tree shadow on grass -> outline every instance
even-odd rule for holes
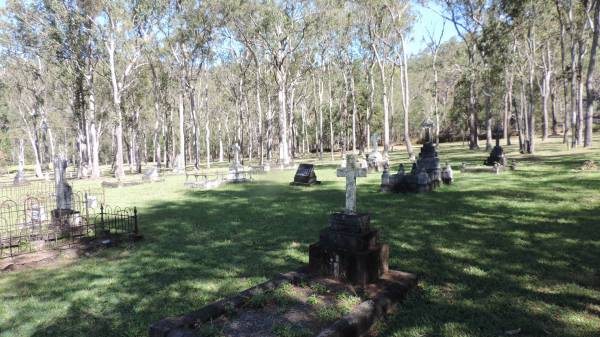
[[[590,336],[599,319],[589,308],[600,306],[600,287],[596,271],[600,238],[596,222],[597,212],[593,207],[554,208],[550,205],[567,201],[571,196],[568,191],[558,195],[550,193],[554,186],[570,186],[569,177],[552,179],[538,184],[517,173],[513,186],[502,176],[482,176],[482,185],[470,186],[479,177],[465,177],[464,181],[428,194],[378,194],[376,183],[359,183],[358,208],[371,213],[373,225],[382,230],[382,240],[391,244],[391,264],[402,270],[417,273],[421,278],[421,290],[411,296],[382,332],[381,336],[414,335],[456,336],[465,335],[490,336],[521,327],[521,336],[557,335],[569,337]],[[28,298],[30,302],[14,307],[0,329],[15,337],[25,330],[32,336],[146,336],[149,324],[166,316],[184,314],[220,298],[228,296],[282,272],[294,269],[306,263],[308,245],[317,240],[319,230],[327,225],[328,213],[342,208],[344,197],[340,183],[327,183],[307,189],[262,181],[254,184],[230,186],[210,191],[185,191],[175,200],[159,201],[140,209],[140,224],[146,239],[129,248],[111,249],[67,269],[38,271],[9,275],[11,288],[1,299]],[[586,189],[597,187],[597,182],[583,179],[577,188]],[[585,325],[569,317],[588,319]],[[42,313],[39,305],[51,311]]]

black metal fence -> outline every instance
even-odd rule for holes
[[[69,245],[83,238],[92,238],[107,235],[121,234],[132,235],[138,234],[137,209],[104,206],[104,190],[76,192],[72,194],[71,209],[56,209],[56,199],[54,189],[48,184],[38,186],[21,186],[13,188],[5,186],[0,188],[0,259],[17,255]]]

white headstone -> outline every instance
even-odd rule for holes
[[[372,149],[372,153],[374,153],[379,152],[378,147],[378,143],[380,139],[381,138],[379,133],[377,132],[371,136]]]
[[[157,167],[155,166],[153,167],[152,167],[145,172],[142,178],[143,180],[150,181],[158,181],[159,179],[159,172]]]
[[[176,155],[174,163],[174,167],[173,171],[176,173],[184,173],[185,169],[185,163],[184,159],[180,154]]]

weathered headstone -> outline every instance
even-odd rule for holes
[[[383,166],[386,161],[384,160],[383,155],[379,152],[378,143],[380,139],[379,133],[375,133],[371,136],[372,150],[367,156],[367,161],[369,170],[370,169],[378,172],[383,171]]]
[[[294,177],[294,181],[290,184],[295,185],[304,186],[308,186],[321,183],[317,179],[314,168],[314,164],[299,164],[298,168]]]
[[[145,181],[155,182],[159,180],[160,178],[158,167],[154,166],[153,166],[145,172],[142,178]]]
[[[58,210],[72,210],[72,190],[71,186],[67,183],[65,177],[65,173],[67,166],[67,161],[59,157],[55,159],[54,164],[55,183],[56,193],[56,204]]]
[[[52,225],[60,236],[70,235],[72,226],[76,224],[76,217],[73,216],[78,213],[78,212],[73,209],[72,204],[72,187],[66,182],[65,175],[65,171],[67,168],[67,161],[60,157],[56,157],[54,163],[56,208],[51,211],[52,217]]]
[[[386,162],[384,165],[383,172],[381,178],[381,187],[380,187],[382,192],[388,192],[390,187],[390,179],[389,168],[389,164]]]
[[[16,185],[22,185],[27,183],[25,176],[24,171],[22,167],[19,167],[15,176],[13,180],[13,184]]]
[[[185,173],[185,160],[180,154],[176,155],[174,162],[173,172],[177,174],[181,174]]]
[[[452,168],[449,163],[446,163],[446,165],[444,168],[442,172],[442,180],[444,184],[451,184],[453,181],[453,172]]]
[[[356,212],[356,177],[366,177],[366,170],[359,168],[354,155],[347,155],[346,169],[337,169],[337,176],[346,178],[346,199],[344,211],[331,214],[329,222],[331,226],[321,231],[319,242],[309,246],[309,269],[316,274],[331,277],[354,284],[363,285],[377,281],[382,274],[388,270],[389,250],[388,245],[380,243],[378,230],[370,229],[370,215]]]
[[[27,183],[24,172],[24,160],[25,162],[24,153],[24,149],[23,140],[20,140],[19,147],[20,147],[19,156],[18,167],[17,172],[13,180],[13,184],[16,185],[22,185]]]
[[[502,135],[503,131],[502,127],[498,124],[494,129],[494,136],[496,139],[496,145],[492,150],[488,158],[484,161],[484,165],[489,166],[494,166],[497,164],[503,166],[507,166],[507,160],[504,154],[503,148],[500,145],[500,139]]]
[[[442,180],[442,171],[436,149],[431,134],[431,130],[435,124],[428,119],[421,124],[424,131],[423,144],[417,161],[413,163],[410,173],[406,173],[402,164],[400,165],[399,172],[385,177],[382,175],[381,191],[404,192],[423,192],[430,191],[439,186]]]
[[[423,141],[423,145],[419,154],[419,156],[416,162],[417,171],[412,171],[411,174],[418,174],[421,169],[424,169],[429,176],[431,182],[434,186],[431,187],[437,187],[441,181],[441,168],[437,152],[431,134],[431,130],[434,126],[433,122],[429,119],[427,119],[422,123],[422,127],[425,131],[425,136]]]
[[[234,159],[229,168],[229,171],[227,179],[230,182],[238,183],[247,181],[249,180],[245,177],[245,173],[243,167],[240,161],[240,151],[241,149],[238,143],[234,143],[231,148],[234,154]]]

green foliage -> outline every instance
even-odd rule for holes
[[[314,294],[312,295],[310,295],[307,299],[307,304],[314,306],[320,305],[322,302],[322,301],[319,297]]]
[[[293,302],[296,294],[294,287],[291,283],[285,282],[287,283],[284,283],[278,287],[273,291],[273,298],[277,303],[281,305],[285,305],[290,303]]]
[[[324,285],[324,284],[317,282],[313,282],[310,287],[313,292],[317,294],[322,295],[329,293],[330,291],[327,286]]]
[[[341,314],[337,307],[335,305],[325,304],[327,305],[322,305],[317,308],[316,310],[316,314],[319,319],[320,320],[326,322],[331,322],[336,320],[340,318]]]
[[[337,296],[336,301],[336,307],[338,311],[339,311],[341,315],[345,315],[351,312],[355,306],[361,303],[362,299],[355,295],[351,295],[347,293],[342,293]]]
[[[308,337],[313,336],[313,333],[308,329],[302,327],[296,326],[289,324],[276,324],[273,328],[273,333],[278,337]]]

